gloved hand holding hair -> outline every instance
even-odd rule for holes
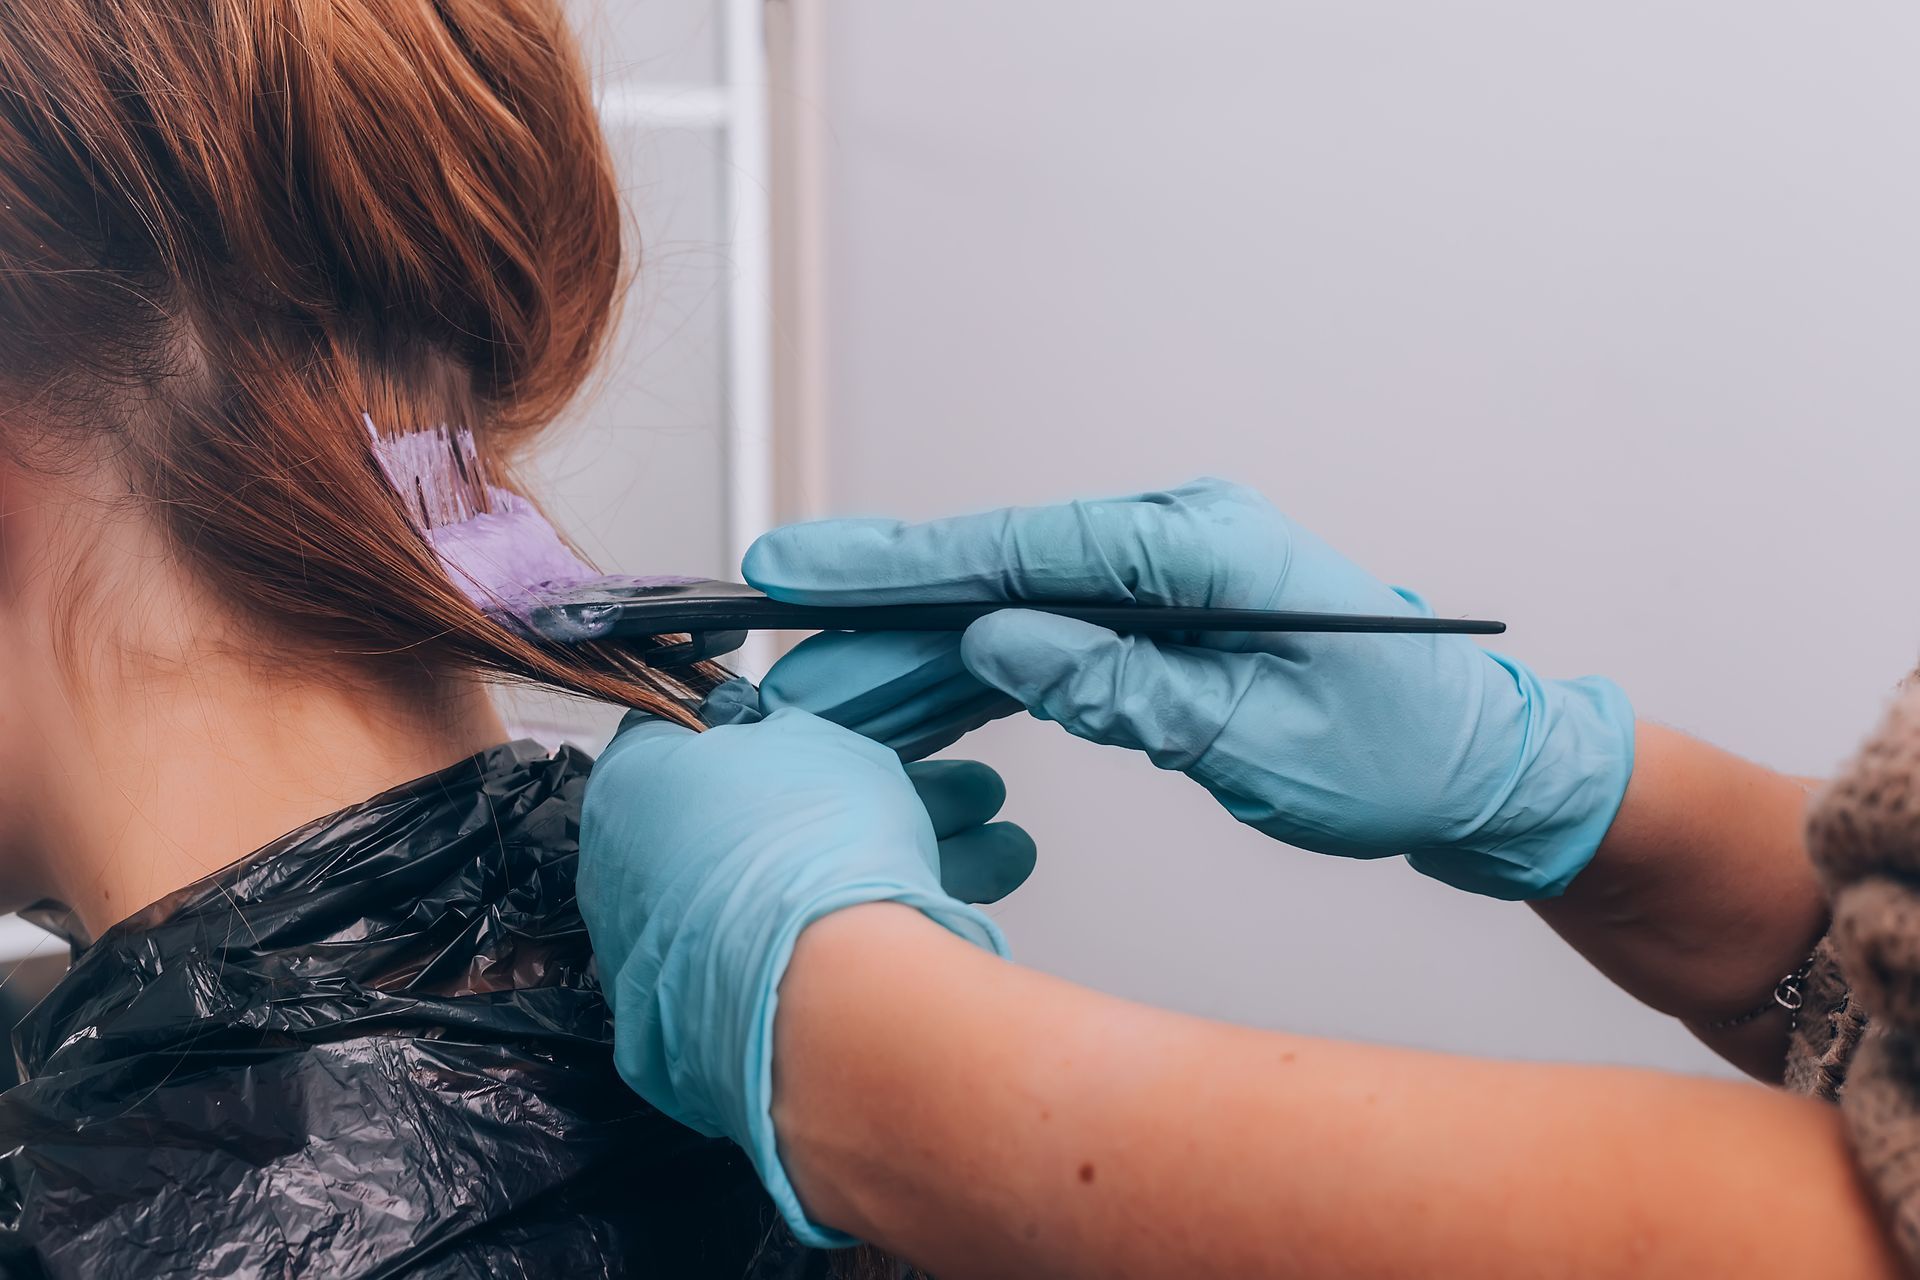
[[[701,734],[634,712],[596,764],[582,815],[579,896],[616,1020],[616,1062],[624,1078],[654,1106],[705,1135],[726,1135],[748,1151],[780,1210],[805,1243],[825,1246],[852,1242],[808,1221],[780,1164],[769,1114],[773,1020],[781,978],[801,930],[828,914],[860,903],[888,901],[912,906],[960,938],[997,953],[1006,951],[998,928],[969,903],[998,900],[1024,880],[1034,865],[1034,844],[1017,825],[991,822],[1006,795],[997,775],[984,765],[959,760],[903,766],[892,751],[795,708],[759,718],[742,683],[713,699],[736,721]]]

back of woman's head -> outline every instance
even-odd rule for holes
[[[395,432],[449,422],[472,427],[484,455],[503,465],[574,396],[599,355],[622,278],[621,219],[613,175],[577,54],[555,0],[0,0],[0,445],[24,466],[113,465],[154,509],[176,546],[273,645],[298,645],[355,662],[407,662],[525,676],[667,712],[688,689],[618,655],[559,652],[526,641],[482,615],[446,578],[372,460],[362,415]]]

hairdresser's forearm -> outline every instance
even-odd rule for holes
[[[1778,1079],[1785,1040],[1786,1018],[1771,1014],[1731,1031],[1706,1031],[1701,1025],[1736,1015],[1765,1001],[1778,979],[1800,965],[1826,925],[1826,902],[1804,849],[1801,826],[1809,786],[1662,727],[1638,725],[1635,770],[1619,815],[1596,857],[1561,897],[1535,904],[1543,918],[1608,976],[1648,1004],[1686,1020],[1710,1046],[1756,1076]]]
[[[1087,991],[992,958],[902,907],[881,904],[839,912],[805,931],[782,987],[776,1034],[774,1111],[785,1166],[814,1217],[874,1241],[940,1275],[1155,1276],[1206,1275],[1538,1277],[1542,1275],[1855,1277],[1892,1274],[1883,1239],[1852,1171],[1834,1110],[1753,1086],[1617,1070],[1497,1063],[1275,1035],[1165,1013]]]

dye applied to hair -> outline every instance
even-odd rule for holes
[[[527,499],[505,490],[498,491],[493,508],[451,525],[426,531],[430,544],[456,584],[483,608],[524,619],[536,601],[538,588],[572,584],[595,576],[593,570],[564,543],[557,531]]]
[[[370,414],[363,417],[379,467],[456,586],[479,608],[524,622],[535,602],[537,588],[576,583],[595,576],[594,570],[575,553],[529,500],[497,483],[478,453],[471,429],[444,426],[384,436]]]
[[[591,581],[599,587],[644,589],[697,581],[675,576],[635,577],[601,575],[581,558],[530,500],[499,483],[478,452],[470,429],[443,426],[384,436],[368,414],[363,417],[379,467],[452,581],[478,607],[523,631],[532,631],[532,613],[556,592]],[[544,638],[575,642],[594,639],[597,630],[558,636],[550,627],[537,629]]]

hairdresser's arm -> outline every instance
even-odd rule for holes
[[[1803,816],[1811,784],[1761,767],[1664,727],[1643,722],[1638,727],[1634,770],[1622,806],[1596,856],[1559,897],[1532,903],[1543,919],[1619,985],[1645,1002],[1686,1022],[1704,1042],[1743,1069],[1764,1079],[1779,1080],[1788,1026],[1780,1009],[1728,1030],[1707,1027],[1764,1005],[1778,980],[1802,965],[1827,924],[1827,903],[1803,844]]]
[[[1495,1063],[1248,1031],[1149,1009],[1020,969],[968,945],[905,907],[859,906],[818,921],[803,934],[779,993],[773,1103],[782,1159],[812,1217],[879,1243],[941,1276],[1396,1275],[1498,1277],[1893,1276],[1896,1266],[1847,1155],[1835,1110],[1753,1086],[1609,1069]]]
[[[1753,1009],[1804,957],[1823,923],[1823,901],[1799,847],[1800,785],[1634,718],[1624,693],[1605,679],[1554,680],[1459,636],[1122,636],[1061,618],[1010,609],[975,623],[962,640],[919,634],[821,634],[778,662],[762,688],[771,705],[798,705],[890,744],[910,758],[937,749],[984,720],[1023,708],[1091,741],[1138,750],[1206,787],[1235,818],[1292,845],[1357,858],[1404,853],[1417,870],[1478,894],[1533,900],[1544,916],[1613,978],[1655,1006],[1701,1024]],[[1416,614],[1431,611],[1413,594],[1385,587],[1248,489],[1209,480],[1166,492],[906,525],[884,521],[831,521],[776,530],[759,541],[742,567],[750,580],[776,596],[816,603],[1050,599]],[[1707,1040],[1747,1069],[1778,1074],[1784,1018],[1770,1017]]]

